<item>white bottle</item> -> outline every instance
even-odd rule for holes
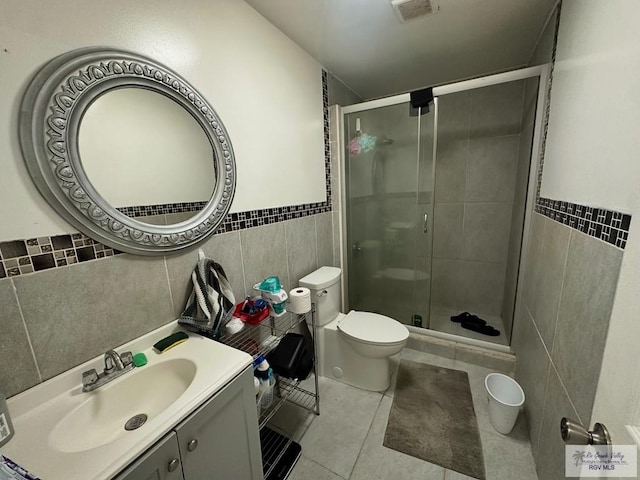
[[[274,394],[275,378],[273,375],[273,371],[270,367],[268,370],[268,377],[265,379],[260,379],[260,389],[261,393],[260,397],[261,401],[261,407],[263,410],[269,407],[273,401]]]

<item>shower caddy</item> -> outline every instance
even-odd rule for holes
[[[274,393],[274,400],[268,408],[261,410],[258,402],[258,417],[263,463],[264,478],[268,479],[270,475],[279,464],[293,443],[293,439],[267,427],[267,423],[286,401],[302,408],[316,415],[320,415],[317,370],[317,343],[315,335],[315,304],[310,311],[299,315],[288,311],[279,317],[271,316],[260,323],[253,325],[246,323],[243,330],[235,334],[224,333],[219,340],[220,342],[250,354],[255,359],[260,355],[265,356],[276,347],[281,338],[286,334],[295,330],[298,325],[302,325],[310,319],[310,330],[313,342],[313,365],[312,372],[314,379],[314,392],[300,386],[301,380],[287,378],[275,374],[276,382]],[[297,460],[297,456],[291,465],[293,466]]]

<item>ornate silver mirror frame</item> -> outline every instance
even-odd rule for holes
[[[101,242],[122,251],[145,255],[159,255],[189,247],[200,242],[212,234],[228,213],[235,191],[236,177],[235,158],[229,137],[224,126],[212,107],[188,82],[166,67],[151,59],[130,52],[106,48],[86,48],[69,52],[53,59],[38,72],[27,88],[21,104],[19,119],[19,137],[22,153],[29,172],[40,193],[55,210],[80,231]],[[149,89],[172,99],[191,113],[207,135],[214,152],[215,185],[211,199],[201,211],[188,220],[178,224],[166,226],[145,224],[127,216],[108,203],[95,189],[85,173],[78,151],[78,129],[85,111],[97,97],[111,90],[125,87],[135,87]]]

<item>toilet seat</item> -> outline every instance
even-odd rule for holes
[[[340,320],[337,326],[339,330],[354,341],[361,342],[373,345],[391,345],[404,343],[409,336],[409,332],[407,328],[399,322],[389,317],[374,313],[368,312],[361,312],[352,310]]]

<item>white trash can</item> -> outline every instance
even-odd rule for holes
[[[524,392],[518,383],[514,380],[506,375],[498,373],[491,373],[485,377],[485,385],[488,395],[490,421],[495,430],[502,434],[508,435],[515,425],[520,408],[524,404],[525,398]]]

